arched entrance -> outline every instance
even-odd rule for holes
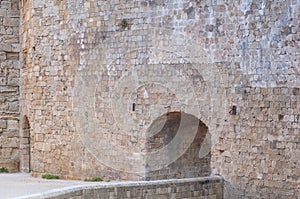
[[[23,172],[30,172],[30,134],[30,125],[27,116],[24,116],[22,124],[21,132],[20,149],[20,171]]]
[[[179,133],[183,133],[186,137],[193,136],[194,139],[190,141],[183,140],[185,149],[183,154],[176,160],[170,164],[159,170],[153,171],[147,171],[147,165],[146,168],[146,180],[153,180],[177,178],[187,178],[205,176],[209,176],[211,172],[210,162],[211,160],[210,148],[211,150],[210,137],[208,131],[208,127],[196,117],[192,115],[181,112],[171,112],[161,116],[154,121],[153,122],[148,130],[147,146],[147,152],[158,150],[170,144],[178,132]],[[163,155],[160,159],[167,158],[173,155],[177,149],[176,150],[176,144],[174,150],[169,151],[167,157]],[[200,150],[208,152],[205,154],[199,154]],[[151,159],[147,159],[146,165],[150,163]],[[204,150],[203,147],[207,147]]]

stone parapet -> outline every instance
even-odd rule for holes
[[[145,198],[162,199],[176,198],[180,199],[184,198],[195,199],[201,198],[214,199],[223,199],[223,180],[221,177],[213,176],[211,177],[192,178],[180,179],[176,179],[152,181],[130,182],[126,181],[122,182],[115,182],[105,183],[100,185],[90,186],[77,186],[69,188],[65,188],[57,191],[53,191],[48,193],[28,196],[21,198],[24,199],[38,199],[42,198],[47,199],[62,199],[69,198],[78,199],[91,198],[128,199],[141,199]]]

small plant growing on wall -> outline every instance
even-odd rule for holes
[[[3,167],[0,168],[0,173],[8,173],[9,172],[7,168]]]
[[[43,177],[41,178],[46,179],[59,179],[59,176],[50,174],[45,174],[41,176]]]
[[[124,30],[128,27],[128,23],[126,19],[122,19],[120,23],[121,28]]]
[[[85,181],[92,182],[99,182],[104,180],[100,177],[94,177],[91,179],[85,179]]]

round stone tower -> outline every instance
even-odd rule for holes
[[[299,3],[295,1],[226,1],[140,0],[128,1],[118,0],[110,1],[78,0],[74,1],[60,0],[47,1],[35,0],[21,0],[21,7],[21,99],[20,168],[24,171],[30,171],[35,177],[45,173],[57,174],[64,178],[83,179],[95,176],[116,180],[149,180],[205,176],[213,174],[224,176],[226,197],[278,197],[291,198],[299,195],[299,158],[300,148],[299,125],[300,89],[298,48],[299,38]]]

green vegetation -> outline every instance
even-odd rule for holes
[[[47,179],[59,179],[59,176],[50,174],[44,174],[43,176],[42,174],[42,178]]]
[[[122,19],[121,24],[120,22],[120,26],[121,26],[123,30],[127,28],[128,27],[128,23],[126,19]]]
[[[100,177],[94,177],[91,179],[85,179],[85,181],[92,182],[99,182],[104,180]]]
[[[0,173],[8,173],[9,172],[7,168],[3,167],[1,168],[0,169]]]

